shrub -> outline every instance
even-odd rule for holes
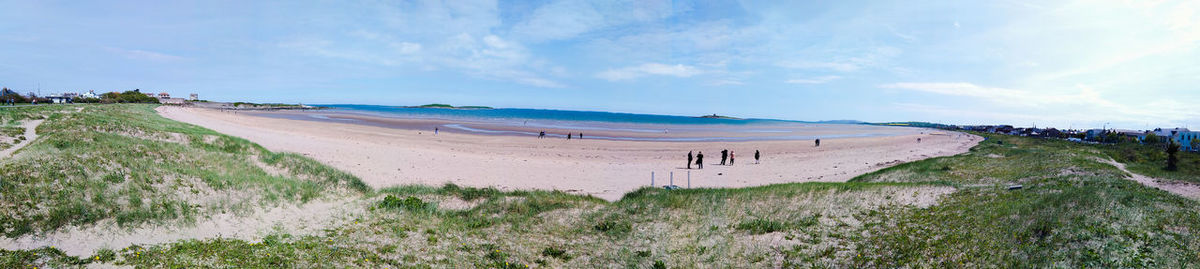
[[[565,261],[571,258],[565,250],[554,247],[547,247],[543,249],[542,254],[544,256],[560,259]]]
[[[764,234],[786,230],[788,227],[784,223],[763,219],[753,219],[755,220],[743,221],[736,226],[736,229],[747,231],[752,234]]]
[[[403,209],[411,211],[420,210],[426,208],[428,204],[420,199],[415,197],[409,196],[404,199],[400,199],[392,195],[387,195],[380,204],[380,207],[384,208],[397,209]]]
[[[623,235],[628,233],[632,230],[632,226],[630,223],[623,221],[605,220],[597,224],[593,227],[595,230],[610,236],[616,236]]]

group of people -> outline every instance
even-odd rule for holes
[[[704,156],[702,152],[700,152],[693,156],[692,151],[687,154],[688,163],[687,161],[687,169],[691,169],[694,162],[698,169],[703,169],[703,160]],[[720,165],[733,165],[735,160],[735,153],[727,149],[723,149],[721,152],[721,158]],[[755,150],[754,156],[755,164],[759,164],[761,156],[760,150]]]
[[[576,136],[572,133],[568,133],[566,136],[566,139],[569,140],[573,138],[574,135],[576,137],[578,138],[576,139],[583,139],[583,133],[578,133],[578,135]],[[541,131],[540,133],[539,131],[538,137],[539,139],[544,138],[546,137],[546,133],[545,131]]]

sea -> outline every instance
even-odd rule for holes
[[[430,108],[395,106],[348,104],[324,104],[319,106],[327,109],[294,113],[276,114],[266,113],[262,116],[350,123],[359,122],[366,124],[397,128],[415,128],[410,124],[388,124],[381,121],[364,122],[360,117],[349,117],[345,115],[366,116],[402,120],[416,119],[438,121],[437,126],[420,126],[416,128],[488,135],[535,136],[544,131],[549,138],[565,138],[569,133],[576,137],[585,132],[587,139],[644,141],[671,141],[686,142],[711,141],[801,140],[901,135],[913,133],[912,128],[873,126],[854,121],[835,121],[813,122],[772,119],[743,119],[625,113],[613,112],[514,108],[468,109]]]

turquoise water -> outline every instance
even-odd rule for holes
[[[312,120],[373,125],[392,128],[423,130],[439,129],[445,131],[492,135],[536,137],[540,132],[546,132],[547,137],[565,138],[567,133],[587,133],[587,139],[646,141],[744,141],[771,140],[809,140],[813,139],[887,136],[908,133],[902,129],[854,124],[828,124],[853,122],[810,122],[768,119],[728,119],[662,115],[585,111],[507,108],[493,109],[466,109],[420,108],[373,105],[336,104],[319,106],[333,108],[328,110],[305,111],[300,113],[258,113],[262,116],[304,120]],[[439,121],[402,123],[366,120],[347,116],[354,114],[395,119],[426,119]]]
[[[768,123],[802,123],[797,121],[792,121],[768,119],[727,119],[680,116],[623,113],[561,110],[508,108],[486,109],[460,109],[418,108],[372,105],[358,105],[339,104],[335,105],[319,105],[323,107],[329,107],[358,112],[368,112],[377,114],[413,118],[447,119],[484,120],[500,120],[505,121],[522,120],[575,121],[615,123],[651,124],[700,125],[717,124],[740,125]]]

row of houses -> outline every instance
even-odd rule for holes
[[[1181,146],[1181,150],[1190,151],[1200,151],[1199,143],[1191,143],[1195,141],[1200,142],[1200,131],[1192,131],[1186,128],[1158,128],[1150,130],[1106,129],[1072,130],[1061,130],[1054,128],[1020,128],[1009,125],[986,125],[964,126],[951,125],[949,129],[1006,134],[1020,136],[1065,139],[1072,141],[1096,143],[1103,142],[1111,134],[1121,138],[1131,139],[1143,144],[1152,133],[1160,141],[1168,139]]]
[[[72,103],[75,99],[86,98],[101,98],[101,94],[96,94],[95,90],[90,90],[84,93],[69,92],[53,95],[45,96],[45,98],[49,99],[54,103]],[[198,94],[192,92],[187,99],[179,98],[172,98],[170,94],[165,92],[154,93],[148,92],[140,92],[140,88],[135,91],[150,97],[158,99],[162,104],[182,104],[188,101],[198,101]]]

